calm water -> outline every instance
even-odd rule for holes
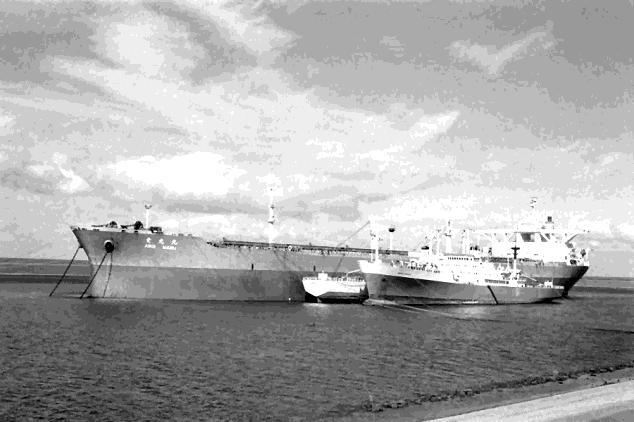
[[[308,420],[334,417],[361,410],[365,403],[413,398],[417,394],[482,385],[487,383],[630,362],[634,361],[634,292],[584,289],[571,292],[571,298],[551,305],[436,307],[421,311],[349,305],[236,303],[110,300],[81,300],[67,296],[70,291],[80,292],[83,285],[64,285],[58,297],[48,298],[52,284],[1,283],[0,296],[0,419],[199,420]]]

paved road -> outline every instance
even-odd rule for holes
[[[634,420],[634,381],[628,381],[609,385],[571,392],[484,410],[435,420],[437,422],[494,421],[515,421],[519,422],[532,421],[548,421],[552,422],[575,421],[629,422]]]

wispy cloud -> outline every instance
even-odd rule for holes
[[[12,161],[0,159],[0,178],[1,184],[17,189],[24,189],[31,192],[49,194],[59,193],[74,194],[89,191],[90,187],[86,180],[76,173],[69,162],[68,157],[59,153],[54,153],[47,161]]]
[[[532,54],[540,54],[554,47],[556,43],[550,31],[551,30],[536,30],[511,43],[499,48],[494,45],[483,45],[467,40],[456,41],[451,44],[450,53],[456,60],[469,62],[479,67],[492,77],[499,76],[506,66],[510,63]]]
[[[11,133],[15,124],[15,116],[11,113],[7,111],[0,109],[0,136],[6,135]]]
[[[216,22],[227,38],[244,46],[255,55],[262,57],[274,54],[282,46],[293,40],[293,34],[274,25],[265,15],[266,2],[262,1],[251,4],[230,1],[222,2],[210,2],[202,3],[195,1],[186,1],[189,7]]]

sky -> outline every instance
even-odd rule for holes
[[[273,195],[276,207],[275,241],[368,247],[369,231],[361,228],[370,219],[378,232],[395,226],[394,248],[416,248],[430,232],[451,220],[452,227],[477,229],[510,227],[527,216],[530,197],[536,197],[539,212],[553,217],[559,226],[587,232],[576,239],[599,254],[617,250],[627,262],[611,272],[634,276],[634,67],[631,41],[634,37],[634,7],[631,1],[294,1],[64,2],[2,1],[0,10],[0,256],[70,258],[77,244],[68,226],[144,220],[144,204],[151,203],[151,223],[171,232],[193,233],[208,239],[266,240],[269,194]]]

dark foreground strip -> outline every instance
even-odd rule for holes
[[[612,332],[630,334],[634,334],[634,331],[632,330],[613,329],[611,328],[591,328],[592,330],[606,332]]]
[[[413,399],[403,399],[389,402],[379,403],[367,402],[362,405],[363,409],[368,412],[381,412],[386,409],[394,408],[398,408],[430,402],[447,401],[452,399],[473,396],[498,389],[509,389],[544,384],[550,382],[557,382],[561,383],[569,379],[574,379],[584,375],[596,376],[597,374],[613,372],[617,370],[628,368],[634,368],[634,361],[629,361],[624,363],[596,368],[584,369],[567,372],[561,372],[555,375],[529,377],[517,380],[497,382],[482,385],[472,388],[468,388],[463,390],[443,391],[433,394],[417,394],[417,397]]]

